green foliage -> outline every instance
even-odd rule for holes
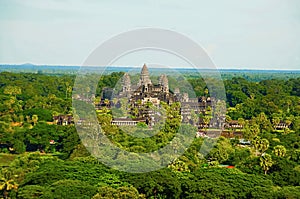
[[[77,157],[86,157],[90,155],[89,151],[87,151],[87,150],[83,144],[82,143],[78,145],[77,145],[72,152],[70,156],[70,158],[71,160]]]
[[[49,186],[49,192],[43,197],[48,199],[55,198],[62,198],[60,199],[67,198],[81,199],[84,198],[88,199],[90,198],[97,193],[97,189],[95,186],[88,184],[90,183],[80,181],[78,180],[60,180],[55,182]]]
[[[126,174],[121,178],[125,181],[128,182],[134,186],[141,194],[145,194],[147,198],[152,197],[159,195],[163,197],[170,198],[177,198],[179,197],[181,193],[181,189],[180,182],[174,173],[172,173],[170,169],[163,169],[158,171],[146,173],[136,174]]]
[[[197,171],[187,179],[184,179],[182,183],[182,198],[252,198],[254,193],[258,195],[264,192],[263,191],[268,190],[269,195],[272,187],[272,182],[263,178],[259,176],[253,175],[248,175],[241,172],[235,169],[212,168],[210,169],[201,169]],[[258,190],[257,185],[267,188],[264,190]]]
[[[267,154],[263,154],[260,158],[260,165],[263,169],[265,174],[267,174],[267,172],[273,164],[273,161],[271,155]]]
[[[233,151],[233,149],[229,140],[224,138],[225,137],[220,137],[217,143],[214,147],[210,152],[208,156],[210,159],[215,160],[216,160],[221,163],[226,162],[224,161],[228,160],[229,156]]]
[[[260,133],[260,130],[259,125],[255,124],[256,123],[251,123],[247,122],[245,125],[243,135],[244,138],[251,141]]]
[[[43,109],[33,108],[35,109],[27,109],[23,111],[23,115],[29,116],[32,117],[33,115],[37,115],[39,121],[53,121],[52,111],[51,110]]]
[[[299,198],[300,196],[300,186],[293,187],[291,186],[287,186],[285,187],[284,187],[278,191],[278,198]]]
[[[18,198],[25,199],[42,198],[46,195],[49,195],[48,191],[46,187],[44,187],[37,185],[29,185],[24,187],[23,187],[19,189],[18,194]]]
[[[17,156],[17,155],[2,153],[0,153],[0,167],[5,167],[9,166],[9,165]]]
[[[225,164],[234,165],[238,165],[243,163],[246,159],[250,158],[251,153],[249,148],[241,148],[235,147],[234,151],[230,154],[228,159],[225,163]]]
[[[273,158],[273,164],[269,171],[269,176],[268,176],[274,183],[275,184],[279,186],[300,186],[300,171],[296,169],[296,167],[298,164],[294,162],[283,157],[279,157],[275,156]]]
[[[26,150],[26,146],[22,140],[15,140],[13,146],[13,147],[15,151],[15,152],[20,154],[25,152]]]
[[[144,198],[143,196],[139,194],[136,188],[132,187],[120,187],[116,189],[111,187],[100,187],[97,194],[92,198],[95,199],[133,199],[137,199]]]
[[[274,147],[273,152],[276,156],[283,157],[286,155],[286,148],[285,147],[281,145],[278,145]]]
[[[243,74],[243,78],[224,72],[228,111],[226,116],[227,120],[236,120],[244,127],[238,130],[242,132],[244,138],[252,141],[252,146],[239,146],[239,139],[231,140],[221,137],[209,152],[214,140],[208,139],[203,147],[203,138],[196,138],[183,155],[171,163],[168,168],[153,172],[138,174],[122,173],[108,168],[92,157],[82,144],[74,126],[60,126],[51,124],[53,115],[64,114],[72,114],[71,103],[71,92],[75,76],[64,75],[56,76],[51,76],[39,74],[17,74],[4,72],[0,76],[0,151],[8,153],[14,153],[20,155],[0,154],[0,166],[7,167],[1,169],[1,193],[3,197],[20,198],[178,198],[299,198],[300,174],[299,168],[300,158],[300,108],[299,101],[300,78],[294,79],[282,78],[268,79],[262,74]],[[127,151],[147,153],[165,146],[170,142],[175,143],[174,150],[182,147],[182,139],[173,139],[178,131],[193,137],[197,129],[191,126],[180,124],[180,103],[175,103],[170,106],[162,103],[167,116],[165,123],[155,130],[155,136],[145,138],[133,137],[134,133],[140,133],[146,137],[150,132],[145,123],[139,123],[137,128],[120,129],[115,126],[111,125],[112,114],[117,117],[126,115],[126,100],[122,99],[121,107],[118,112],[108,109],[98,114],[103,129],[111,141],[119,147]],[[103,87],[114,87],[124,73],[120,72],[102,76],[97,88],[82,87],[90,96],[91,90],[95,89],[99,100]],[[191,74],[188,79],[198,96],[209,96],[209,91],[205,81]],[[183,78],[171,77],[170,88],[185,82]],[[210,107],[203,116],[205,122],[209,122],[214,109]],[[208,153],[211,160],[209,167],[203,168],[207,163],[199,149]],[[281,122],[285,122],[290,127],[280,130],[275,128]],[[219,168],[219,163],[233,165],[236,169]],[[219,109],[219,103],[213,113],[219,115],[223,111]],[[117,158],[125,158],[124,153],[118,152]],[[134,156],[128,157],[139,162],[139,156]],[[164,156],[157,164],[164,161],[170,158]],[[207,83],[216,83],[215,79],[209,79]],[[123,165],[129,169],[136,169],[129,165]],[[148,163],[140,162],[141,167]],[[252,152],[256,149],[256,157]],[[66,160],[59,160],[56,156]],[[54,143],[49,142],[54,139]]]
[[[147,128],[148,127],[146,123],[144,122],[138,122],[137,125],[137,127],[142,128]]]
[[[262,170],[260,166],[260,161],[259,157],[254,157],[250,156],[247,158],[245,158],[236,165],[236,167],[240,170],[245,173],[254,174],[258,175],[262,173]]]

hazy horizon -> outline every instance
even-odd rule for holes
[[[0,63],[0,67],[3,66],[19,66],[17,67],[26,66],[45,67],[97,67],[122,68],[131,68],[138,69],[142,68],[142,66],[132,65],[120,65],[100,66],[93,66],[73,65],[67,65],[55,64],[57,65],[49,64],[36,64],[30,63],[14,64],[10,64]],[[248,71],[246,70],[253,71],[295,71],[300,72],[300,68],[294,69],[284,69],[286,68],[278,69],[270,69],[260,68],[256,69],[252,68],[216,68],[216,70],[233,70]],[[158,67],[152,66],[146,66],[150,69],[168,69],[168,68],[194,70],[213,70],[215,69],[201,68],[196,68],[188,66],[165,67],[157,66]]]

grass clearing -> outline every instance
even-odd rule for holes
[[[0,153],[0,167],[2,167],[9,166],[9,165],[17,156],[18,155],[10,154]]]

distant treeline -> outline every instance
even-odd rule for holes
[[[217,72],[221,74],[222,79],[230,79],[234,77],[241,77],[247,80],[256,82],[268,79],[283,79],[296,78],[300,77],[300,70],[260,70],[238,69],[220,69],[212,71],[212,70],[203,69],[179,68],[150,68],[150,74],[155,75],[162,73],[162,72],[169,75],[181,75],[187,78],[198,78],[202,75],[206,77],[212,74]],[[58,75],[77,74],[78,71],[84,69],[79,66],[74,66],[52,65],[36,65],[30,64],[14,65],[10,65],[4,64],[0,66],[0,72],[28,73],[34,73],[52,75]],[[137,72],[141,71],[139,67],[131,67],[111,66],[109,67],[85,67],[83,68],[91,73],[105,74],[109,74],[115,72]]]

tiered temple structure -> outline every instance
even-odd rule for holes
[[[213,108],[214,104],[214,99],[206,97],[189,98],[189,94],[180,92],[179,88],[175,88],[173,93],[169,89],[168,77],[164,74],[159,77],[158,84],[153,84],[150,78],[149,71],[145,63],[141,71],[139,80],[137,85],[132,85],[130,77],[128,73],[125,73],[122,79],[122,86],[121,91],[112,97],[112,88],[105,88],[102,96],[102,100],[98,106],[100,109],[105,106],[106,108],[115,107],[119,108],[122,107],[121,102],[122,100],[124,104],[124,97],[127,104],[128,112],[134,119],[126,117],[116,118],[113,119],[112,124],[121,125],[135,125],[139,122],[143,121],[150,126],[161,119],[155,117],[156,113],[151,110],[150,105],[159,108],[161,100],[169,105],[175,102],[180,102],[181,106],[181,115],[183,122],[188,122],[195,125],[203,127],[203,122],[201,118],[196,121],[192,117],[192,113],[197,115],[201,113],[205,114],[207,107]],[[216,126],[219,126],[218,121],[214,121]],[[109,99],[110,101],[109,105],[105,100]]]
[[[159,79],[159,83],[157,85],[153,84],[150,78],[149,71],[145,63],[142,68],[139,81],[137,85],[136,86],[132,86],[131,84],[130,77],[127,72],[124,75],[122,81],[122,89],[120,93],[116,96],[117,98],[128,97],[131,104],[134,104],[138,102],[144,104],[148,102],[150,102],[155,105],[159,105],[160,101],[164,101],[170,104],[177,100],[175,100],[175,95],[169,92],[169,90],[168,79],[166,75],[161,75]]]

